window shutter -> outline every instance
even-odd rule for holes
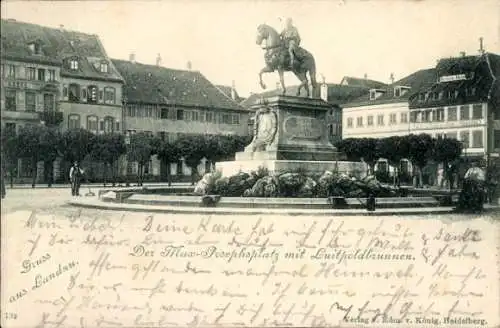
[[[103,99],[103,90],[99,90],[99,100],[102,101]]]
[[[100,121],[99,124],[99,128],[102,132],[104,129],[104,121]]]

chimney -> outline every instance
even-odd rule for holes
[[[62,31],[64,29],[64,25],[62,24],[60,24],[59,27]]]
[[[135,63],[136,59],[135,58],[135,53],[131,53],[129,56],[129,61],[133,63]]]
[[[461,51],[460,54],[461,57],[465,57],[466,56],[466,52],[465,51]]]
[[[236,93],[235,86],[235,82],[233,79],[231,87],[231,98],[234,100],[236,100]]]
[[[367,80],[368,76],[365,72],[364,77],[364,79]]]
[[[158,53],[156,59],[156,66],[161,66],[162,60],[160,53]]]
[[[322,84],[323,84],[327,83],[325,81],[325,77],[322,73],[321,75],[322,80]]]
[[[191,71],[192,69],[192,65],[191,61],[188,61],[187,64],[187,70]]]
[[[479,52],[482,54],[486,53],[485,52],[483,42],[483,37],[480,37],[479,39],[480,47]]]
[[[393,84],[395,79],[394,77],[394,73],[392,73],[391,72],[390,76],[389,80],[390,78],[390,83]]]

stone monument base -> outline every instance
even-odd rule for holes
[[[258,171],[259,167],[267,168],[272,174],[294,171],[301,168],[308,173],[312,174],[316,173],[321,174],[327,171],[335,171],[357,176],[364,175],[366,171],[365,163],[340,161],[341,155],[331,143],[329,137],[327,124],[331,115],[332,105],[320,99],[316,99],[288,96],[277,96],[264,99],[251,108],[255,112],[254,123],[254,136],[252,141],[243,152],[236,153],[234,161],[216,163],[216,169],[222,172],[223,176],[230,176],[242,172]]]
[[[257,171],[260,167],[267,168],[272,174],[276,173],[293,171],[299,169],[304,169],[309,173],[316,173],[321,174],[327,171],[336,171],[362,178],[367,173],[367,168],[365,164],[360,162],[336,161],[310,161],[288,160],[270,160],[266,159],[256,160],[240,160],[236,161],[220,162],[216,164],[216,170],[221,171],[222,175],[227,177],[242,172],[250,173],[252,171]]]

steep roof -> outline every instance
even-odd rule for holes
[[[340,84],[343,85],[355,86],[369,88],[381,88],[387,86],[387,84],[382,82],[370,79],[360,78],[348,76],[344,76]]]
[[[364,87],[351,86],[327,83],[328,89],[328,102],[334,104],[338,105],[346,103],[363,95],[368,93],[369,89]],[[256,93],[252,94],[241,103],[242,106],[249,108],[258,101],[261,97],[269,97],[279,95],[283,92],[279,89],[275,89],[260,93]],[[294,86],[287,86],[287,94],[291,95],[295,95],[298,88],[297,84]],[[318,87],[322,86],[320,83]],[[302,95],[304,92],[302,89]]]
[[[123,94],[127,97],[128,102],[156,104],[173,104],[183,106],[190,106],[208,108],[214,108],[234,110],[245,110],[240,105],[227,96],[215,86],[204,76],[200,72],[174,69],[128,61],[113,59],[111,60],[124,78]]]
[[[500,78],[500,56],[492,53],[486,53],[482,55],[457,57],[441,59],[436,66],[437,78],[431,85],[421,89],[419,93],[424,95],[428,94],[429,97],[418,97],[414,93],[410,99],[410,108],[444,105],[460,104],[481,101],[491,101],[498,103],[500,99],[500,87],[498,79]],[[442,81],[437,79],[444,77],[452,78]]]
[[[1,19],[1,45],[2,57],[9,59],[22,61],[50,63],[54,65],[61,65],[61,75],[81,78],[111,80],[121,81],[122,79],[118,72],[109,61],[108,57],[105,50],[100,41],[98,36],[64,29],[51,28],[34,24],[10,20]],[[77,57],[79,61],[78,70],[70,70],[67,64],[67,59]],[[40,54],[34,54],[29,47],[29,43],[37,43],[40,47]],[[108,63],[108,72],[104,73],[100,72],[100,62]]]
[[[393,103],[406,101],[414,94],[423,88],[431,86],[437,79],[436,68],[431,68],[429,69],[422,69],[411,74],[383,88],[376,88],[384,91],[384,94],[374,100],[370,100],[370,95],[368,93],[354,100],[347,105],[347,107],[353,107],[376,104]],[[409,91],[399,97],[395,97],[394,90],[396,86],[410,87]]]
[[[233,88],[231,86],[221,85],[215,85],[217,88],[227,96],[232,99],[232,92]],[[235,98],[234,100],[239,103],[243,100],[243,98],[239,96],[239,95],[236,89],[234,89],[235,94]]]

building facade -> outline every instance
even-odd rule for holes
[[[439,61],[436,67],[437,79],[431,86],[420,90],[409,99],[410,117],[410,132],[415,133],[427,133],[435,137],[441,136],[461,140],[464,147],[463,156],[470,158],[498,158],[500,151],[500,111],[499,100],[500,86],[498,80],[500,76],[500,56],[488,53],[482,53],[476,56],[465,56],[443,59]]]
[[[122,88],[123,80],[110,60],[97,36],[68,30],[63,28],[52,28],[11,20],[2,20],[2,83],[1,100],[2,128],[16,132],[20,126],[31,124],[46,124],[63,131],[70,129],[84,128],[94,133],[121,132],[122,110]],[[23,178],[31,176],[33,164],[38,166],[38,180],[48,176],[43,172],[42,163],[30,163],[28,159],[23,159],[18,169],[17,178]],[[53,180],[65,179],[66,172],[70,165],[59,160],[54,163]],[[94,171],[92,162],[86,162],[90,172]]]
[[[245,136],[249,134],[248,121],[251,113],[236,102],[211,83],[199,71],[168,69],[159,65],[149,65],[138,63],[132,58],[128,61],[120,60],[113,60],[114,64],[125,79],[124,93],[125,99],[123,115],[123,129],[128,136],[138,132],[146,132],[165,140],[173,141],[184,135],[238,135]],[[155,179],[161,179],[166,177],[168,168],[164,165],[154,156],[145,169],[145,173]],[[181,179],[190,175],[190,169],[182,161],[170,166],[171,176],[175,179]],[[126,169],[127,174],[135,174],[137,170],[137,163],[128,163]],[[202,174],[206,169],[206,161],[204,159],[198,170]]]
[[[408,99],[421,88],[432,83],[436,80],[436,73],[434,69],[424,69],[416,72],[392,84],[385,87],[373,88],[368,92],[357,99],[343,106],[343,138],[380,138],[392,136],[408,135],[411,131],[410,124],[410,116]]]

